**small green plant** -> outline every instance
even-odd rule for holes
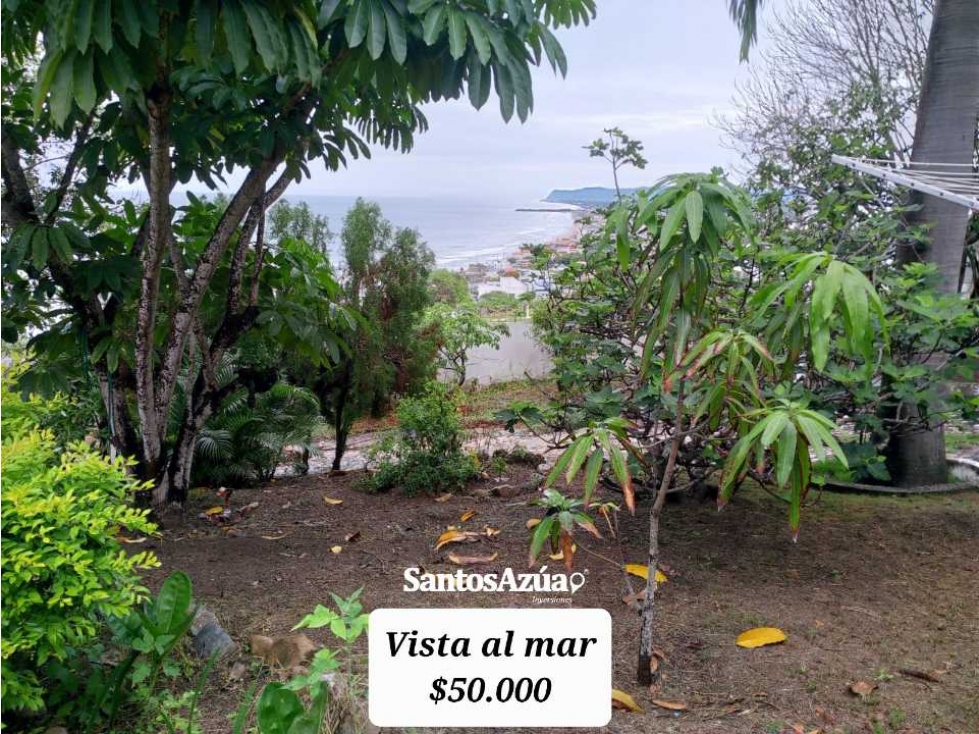
[[[94,643],[105,629],[105,619],[125,618],[146,595],[137,572],[159,565],[152,552],[124,553],[118,538],[119,533],[150,534],[156,531],[145,511],[132,508],[129,500],[141,486],[127,474],[125,461],[107,459],[80,443],[60,454],[51,432],[30,432],[21,436],[5,436],[2,458],[2,524],[4,563],[2,581],[2,708],[3,712],[38,712],[45,708],[53,681],[49,671],[53,665],[62,665]]]
[[[574,548],[573,535],[576,527],[582,528],[596,537],[601,537],[591,517],[583,511],[584,504],[581,500],[566,497],[555,489],[546,489],[542,499],[534,502],[546,509],[545,516],[534,526],[530,544],[529,564],[532,566],[548,541],[552,553],[556,553],[560,548],[566,567],[570,570],[573,564]]]
[[[309,666],[308,673],[294,677],[286,683],[273,682],[266,685],[255,702],[255,717],[259,734],[296,734],[319,732],[323,725],[330,701],[330,690],[323,677],[342,668],[347,680],[348,692],[358,688],[353,669],[353,644],[367,628],[368,619],[359,600],[363,589],[358,589],[346,598],[330,593],[337,611],[319,604],[310,615],[306,615],[293,630],[328,628],[342,643],[339,651],[324,647],[315,654]],[[253,686],[239,708],[233,724],[233,734],[244,734],[247,730],[256,690]],[[304,693],[310,704],[304,702]]]
[[[399,404],[397,409],[398,427],[394,434],[381,441],[373,453],[372,459],[377,462],[377,468],[366,482],[367,489],[380,492],[399,487],[408,495],[459,488],[477,473],[478,467],[475,457],[463,450],[463,434],[456,404],[446,386],[437,382],[431,382],[422,396],[405,398]]]

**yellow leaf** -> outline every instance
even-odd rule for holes
[[[220,514],[224,512],[225,508],[222,506],[215,506],[208,509],[204,512],[205,515],[212,516]]]
[[[440,535],[436,543],[435,549],[439,550],[447,544],[465,542],[474,542],[476,538],[474,533],[462,532],[454,529],[450,529]]]
[[[327,505],[335,506],[343,504],[343,500],[334,498],[324,495],[323,500]]]
[[[526,525],[527,529],[531,529],[535,527],[540,524],[541,520],[537,518],[532,518],[526,521]]]
[[[473,510],[468,510],[461,515],[459,519],[460,522],[466,522],[474,517],[477,513]]]
[[[777,628],[771,627],[761,627],[748,630],[739,635],[736,640],[737,645],[744,648],[751,648],[780,643],[786,641],[787,637],[783,631]]]
[[[451,493],[445,493],[436,498],[435,497],[435,502],[442,503],[446,502],[452,499],[454,495]]]
[[[330,550],[334,554],[340,554],[342,550],[342,546],[338,545],[334,545],[336,546],[332,546]]]
[[[552,560],[559,561],[564,559],[564,554],[563,550],[556,553],[550,554],[549,557]],[[576,552],[577,548],[576,544],[572,544],[571,549],[572,547],[572,556]]]
[[[147,538],[145,536],[137,537],[133,537],[117,536],[117,539],[121,542],[127,544],[140,544],[146,542]]]
[[[611,698],[612,696],[612,703],[614,707],[633,712],[641,712],[642,710],[635,701],[631,695],[620,690],[616,689],[612,689]]]
[[[685,703],[667,701],[653,698],[652,703],[658,707],[674,711],[684,711],[688,709],[688,707]]]
[[[494,528],[488,525],[486,525],[484,530],[486,537],[494,537],[500,534],[501,530],[498,528]]]
[[[646,565],[633,563],[631,564],[626,564],[624,568],[627,573],[644,579],[648,579],[648,568]],[[661,570],[657,569],[655,579],[658,584],[667,582],[668,578]]]

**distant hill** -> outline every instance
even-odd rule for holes
[[[616,194],[614,188],[598,187],[586,187],[577,189],[567,190],[558,189],[551,191],[544,201],[552,203],[570,204],[590,208],[606,206],[616,201]],[[622,195],[634,194],[638,189],[622,189]]]

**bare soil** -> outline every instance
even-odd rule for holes
[[[979,492],[915,498],[883,498],[824,494],[806,510],[799,543],[790,541],[783,507],[757,490],[746,490],[720,514],[712,504],[690,499],[667,506],[661,532],[663,565],[670,578],[658,592],[657,645],[665,657],[655,694],[637,687],[634,670],[639,618],[624,602],[624,577],[617,567],[618,546],[609,539],[580,538],[575,567],[588,572],[588,582],[573,598],[574,607],[606,607],[613,617],[614,685],[634,695],[642,713],[615,711],[607,732],[905,732],[979,732]],[[486,571],[527,567],[527,520],[542,513],[528,502],[534,498],[532,467],[511,465],[502,479],[481,480],[448,501],[362,493],[357,487],[359,474],[284,479],[260,489],[234,491],[233,506],[258,501],[256,512],[227,531],[195,518],[199,510],[217,503],[210,492],[197,496],[181,523],[173,524],[153,543],[163,565],[148,581],[154,586],[172,569],[190,573],[197,598],[215,611],[232,636],[245,647],[250,634],[282,635],[331,592],[345,595],[362,586],[365,608],[409,606],[517,606],[533,604],[526,594],[404,594],[403,568],[417,565],[436,572],[456,569],[432,550],[435,539],[467,509],[478,513],[466,526],[500,528],[501,534],[465,549],[500,555]],[[204,732],[230,732],[229,720],[259,670],[253,665],[242,680],[230,681],[223,670],[206,690],[202,708]],[[635,517],[622,515],[620,535],[626,560],[640,562],[645,558],[646,505],[641,503]],[[735,636],[750,627],[771,625],[787,632],[786,643],[747,651],[734,645]],[[510,498],[479,496],[498,482],[528,489]],[[865,700],[849,692],[848,684],[860,680],[877,686]],[[681,713],[656,707],[653,698],[687,704]],[[343,500],[338,506],[324,503],[324,495]],[[312,634],[316,642],[329,643],[327,636]]]

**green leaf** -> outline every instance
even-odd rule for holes
[[[571,460],[576,449],[586,437],[582,436],[575,440],[560,456],[546,479],[544,486],[548,487],[552,485],[565,469]]]
[[[264,65],[270,72],[278,69],[284,56],[282,45],[278,37],[278,28],[274,19],[264,5],[255,0],[244,0],[242,4],[256,47]]]
[[[94,109],[97,99],[97,95],[94,78],[93,55],[91,51],[83,56],[76,57],[73,77],[74,96],[79,108],[88,113]]]
[[[86,53],[91,39],[93,24],[95,0],[78,0],[74,10],[74,20],[75,42],[76,46],[81,53]]]
[[[476,109],[480,109],[485,104],[489,97],[491,86],[491,72],[490,67],[480,64],[477,59],[470,59],[469,70],[468,91],[470,101]]]
[[[434,45],[440,34],[445,23],[446,7],[444,4],[439,4],[429,9],[426,14],[423,23],[423,39],[428,46]]]
[[[51,246],[59,258],[65,262],[71,259],[72,252],[70,244],[66,235],[60,228],[55,227],[50,229],[48,238]]]
[[[135,48],[138,47],[141,34],[142,24],[139,15],[137,2],[123,0],[115,4],[118,11],[116,18],[118,24],[119,24],[128,43]]]
[[[685,197],[685,212],[688,225],[688,230],[691,240],[696,243],[700,237],[702,227],[704,210],[704,203],[701,195],[698,191],[694,190]]]
[[[189,576],[180,570],[170,574],[162,585],[156,599],[153,611],[155,622],[161,634],[173,634],[186,623],[187,616],[191,613],[192,595],[192,585]]]
[[[494,74],[494,84],[500,103],[501,115],[505,121],[509,121],[512,117],[514,110],[514,97],[513,86],[509,71],[506,67],[498,63],[494,63],[492,67]]]
[[[113,47],[112,24],[112,4],[111,0],[93,0],[94,13],[93,18],[93,34],[96,42],[105,53],[109,53]]]
[[[466,24],[469,30],[469,34],[472,39],[474,47],[482,64],[488,64],[491,59],[491,46],[487,32],[483,26],[486,22],[484,18],[476,13],[466,12],[464,16]]]
[[[602,451],[598,450],[594,450],[591,454],[585,467],[584,492],[583,500],[586,506],[590,501],[591,497],[597,485],[598,477],[604,461],[604,455]]]
[[[51,113],[55,123],[59,126],[63,125],[69,115],[73,90],[73,62],[76,55],[72,53],[63,57],[58,65],[51,88],[49,104]]]
[[[393,57],[400,65],[405,62],[407,55],[407,41],[404,22],[403,18],[395,10],[389,3],[384,3],[384,10],[387,26],[387,33],[388,43]]]
[[[530,545],[530,562],[532,563],[539,555],[556,521],[553,515],[544,518],[534,529]]]
[[[779,412],[768,416],[761,423],[764,427],[761,437],[761,442],[763,447],[767,448],[774,442],[776,438],[783,430],[789,422],[789,418],[787,414],[783,412]]]
[[[238,0],[225,0],[222,4],[222,25],[228,48],[231,54],[236,73],[241,74],[247,70],[249,64],[252,46],[246,18]]]
[[[784,488],[791,474],[796,456],[797,430],[792,423],[787,423],[776,446],[776,479],[779,486]]]
[[[195,42],[197,51],[202,61],[206,64],[210,61],[213,49],[216,26],[216,5],[210,0],[198,0],[195,4]]]
[[[37,270],[42,270],[46,267],[49,251],[48,231],[46,227],[37,227],[33,234],[31,241],[32,262]]]
[[[457,60],[461,58],[465,53],[467,45],[467,36],[465,16],[463,12],[450,7],[448,14],[449,46],[451,57]]]
[[[569,462],[566,474],[566,480],[567,484],[571,483],[583,464],[593,444],[593,436],[589,434],[582,437],[575,442],[577,446],[572,445],[573,455],[571,461]]]
[[[385,17],[380,0],[370,0],[369,31],[367,38],[367,45],[368,51],[372,59],[377,60],[382,55],[385,45],[387,34]]]
[[[294,721],[298,719],[305,711],[302,701],[295,692],[289,690],[282,684],[278,682],[272,682],[267,684],[258,701],[256,708],[256,717],[261,734],[287,734]]]
[[[685,213],[685,204],[681,201],[677,201],[670,209],[664,221],[659,242],[661,250],[667,248],[670,242],[682,223]]]
[[[46,54],[37,71],[37,80],[35,84],[33,103],[35,120],[39,119],[45,101],[52,86],[60,67],[63,56],[62,51]]]
[[[333,18],[338,8],[343,0],[323,0],[317,17],[317,21],[320,28],[325,27]]]

